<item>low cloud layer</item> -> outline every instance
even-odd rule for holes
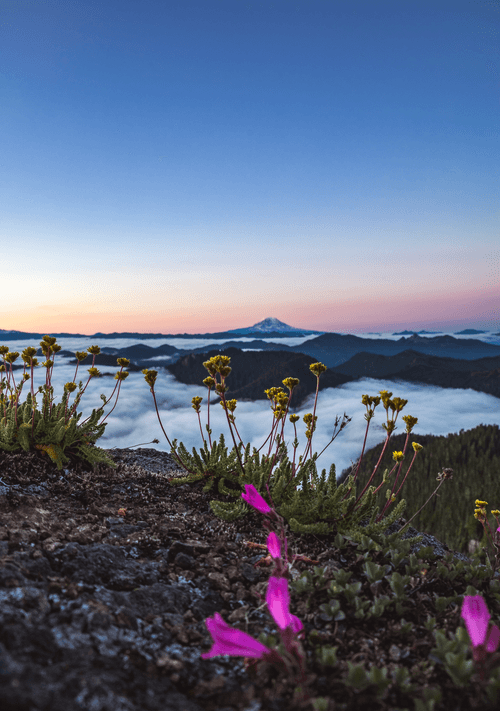
[[[418,441],[418,434],[444,435],[474,428],[481,424],[500,424],[500,401],[492,396],[470,390],[448,389],[405,382],[395,383],[388,380],[364,379],[319,392],[317,409],[317,429],[313,437],[313,451],[320,452],[329,442],[333,434],[335,419],[345,413],[353,419],[317,461],[319,471],[335,462],[337,476],[360,455],[366,428],[365,407],[361,402],[362,394],[377,395],[382,388],[409,401],[398,417],[395,435],[406,432],[402,416],[408,413],[419,418],[410,441]],[[142,373],[131,373],[122,384],[117,406],[105,420],[108,424],[104,435],[96,444],[104,448],[122,448],[140,445],[170,451],[157,418],[152,395]],[[201,424],[206,437],[206,388],[202,385],[187,385],[177,382],[171,374],[160,369],[155,388],[157,402],[163,426],[171,441],[175,438],[190,450],[203,446],[197,416],[191,405],[191,398],[202,395]],[[259,449],[269,434],[273,417],[268,401],[239,402],[235,412],[236,424],[243,441]],[[82,421],[102,405],[101,392],[109,398],[117,381],[110,376],[91,380],[81,401]],[[60,401],[65,383],[74,379],[75,367],[67,364],[67,359],[59,358],[54,367],[52,383],[56,402]],[[225,415],[219,403],[210,406],[210,423],[214,440],[223,432],[228,448],[233,446]],[[376,410],[369,429],[367,449],[385,440],[385,430],[381,427],[387,416],[381,404]],[[301,418],[297,424],[299,444],[297,457],[304,452],[306,441],[302,415],[312,411],[315,397],[311,397],[298,412]],[[63,349],[84,350],[90,343],[73,343],[74,339],[58,339]],[[293,426],[288,422],[284,430],[290,456],[294,437]],[[35,388],[45,383],[45,369],[38,367],[35,371]],[[89,365],[79,367],[77,381],[87,382]],[[132,345],[131,341],[119,342],[100,342],[101,347]],[[9,343],[9,349],[20,351],[32,343]],[[21,401],[25,400],[30,385],[29,380],[24,387]],[[101,372],[117,372],[118,368],[100,367]],[[106,417],[114,403],[114,398],[103,412]],[[22,371],[14,371],[17,384]],[[149,341],[151,345],[160,345],[160,341]],[[147,444],[156,438],[160,444]],[[283,339],[288,343],[298,339]]]

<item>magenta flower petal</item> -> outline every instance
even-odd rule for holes
[[[270,553],[273,558],[279,558],[281,555],[281,546],[280,541],[275,532],[271,532],[268,537],[267,542],[267,546]]]
[[[207,618],[205,621],[207,628],[213,638],[214,643],[210,651],[200,656],[205,659],[221,655],[226,655],[259,658],[264,654],[272,651],[261,643],[246,633],[231,627],[225,622],[219,613],[215,613],[213,618]]]
[[[291,614],[289,610],[289,606],[290,600],[288,588],[288,582],[286,578],[277,578],[273,576],[269,578],[268,588],[266,594],[266,601],[272,616],[278,626],[283,629],[291,625],[294,632],[298,632],[303,628],[303,624],[299,618]]]
[[[472,644],[474,647],[485,642],[489,621],[491,616],[483,597],[479,595],[475,596],[468,596],[464,596],[461,614],[465,622]]]
[[[268,513],[272,510],[271,508],[259,493],[253,485],[245,485],[245,493],[242,493],[242,498],[250,505],[256,509],[263,514]]]
[[[301,620],[296,616],[292,615],[292,629],[294,633],[298,633],[299,632],[303,629],[303,624]]]
[[[486,644],[487,651],[492,653],[496,651],[500,643],[500,630],[495,624],[490,628]]]

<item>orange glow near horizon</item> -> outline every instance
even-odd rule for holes
[[[110,309],[97,310],[95,301],[87,311],[83,304],[73,310],[59,305],[43,306],[30,310],[0,312],[0,329],[32,332],[57,333],[64,332],[85,334],[123,332],[178,334],[199,334],[219,332],[251,326],[265,318],[274,317],[295,328],[331,332],[354,332],[431,329],[458,330],[482,322],[481,328],[499,330],[498,317],[499,289],[484,290],[479,300],[475,291],[451,294],[434,294],[395,300],[380,296],[355,300],[341,299],[334,304],[325,300],[308,303],[305,299],[299,304],[274,304],[264,308],[260,305],[225,304],[224,308],[205,309],[200,306],[199,314],[189,304],[175,309],[160,308],[154,313],[141,313]]]

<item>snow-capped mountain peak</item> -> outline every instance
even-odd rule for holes
[[[293,327],[273,317],[266,318],[250,327],[231,330],[226,332],[231,333],[244,335],[252,333],[263,333],[273,333],[308,334],[319,334],[323,332],[312,331],[305,329],[301,329]]]
[[[299,331],[300,329],[295,328],[288,325],[273,317],[269,317],[255,324],[251,327],[253,331],[268,332],[284,332]]]

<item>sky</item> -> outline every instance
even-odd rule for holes
[[[384,389],[409,401],[397,418],[395,435],[405,433],[404,414],[419,418],[409,442],[403,473],[413,456],[412,441],[419,442],[419,434],[446,435],[476,428],[479,424],[500,426],[500,400],[490,395],[468,389],[448,389],[414,383],[364,378],[358,381],[320,391],[316,410],[317,428],[313,436],[313,452],[321,453],[332,439],[336,417],[340,423],[345,412],[352,420],[318,459],[318,471],[330,471],[331,463],[335,464],[337,477],[360,456],[366,428],[366,407],[360,402],[363,394],[374,396]],[[105,433],[95,444],[103,448],[148,448],[170,452],[170,446],[159,424],[152,395],[142,373],[131,372],[121,386],[118,398],[111,396],[117,382],[113,377],[104,376],[90,381],[81,400],[79,426],[96,409],[102,406],[101,393],[111,400],[104,410]],[[201,396],[201,425],[205,436],[207,393],[204,385],[186,385],[177,381],[175,377],[152,361],[149,367],[158,371],[155,392],[162,424],[171,442],[175,439],[184,443],[189,452],[203,446],[197,415],[191,405],[192,397]],[[239,401],[235,411],[236,425],[245,445],[250,442],[252,451],[262,446],[270,432],[273,417],[268,400],[248,402]],[[56,354],[52,382],[56,404],[61,401],[64,384],[75,379],[75,365],[67,365],[68,359]],[[121,348],[137,343],[132,339],[117,338],[95,343],[82,339],[61,337],[56,340],[66,351],[86,350],[91,345]],[[213,403],[210,408],[210,424],[213,431],[212,438],[218,442],[221,432],[229,449],[233,446],[225,416],[220,405]],[[368,431],[367,450],[385,440],[386,433],[382,426],[386,419],[385,409],[379,404]],[[313,410],[314,399],[313,395],[296,411],[300,418],[297,427],[298,441],[297,458],[304,453],[306,442],[303,415]],[[179,348],[199,347],[211,343],[209,339],[198,340],[155,339],[147,342],[153,348],[167,342]],[[7,342],[10,350],[21,352],[28,346],[39,346],[33,339]],[[289,454],[293,457],[294,428],[288,422],[285,429],[285,440]],[[34,390],[45,383],[45,370],[39,365],[34,374]],[[87,384],[89,364],[79,366],[75,381]],[[311,338],[285,338],[279,342],[293,347]],[[99,372],[115,374],[120,367],[99,366]],[[479,334],[478,339],[499,345],[499,338],[493,339],[487,334]],[[24,386],[20,402],[24,402],[30,386],[29,380]],[[22,370],[13,371],[18,385]],[[389,445],[389,459],[394,450]],[[230,388],[230,375],[226,381]]]
[[[270,315],[298,328],[355,333],[401,329],[500,329],[499,169],[500,5],[497,0],[145,0],[0,0],[0,113],[1,157],[0,224],[2,289],[0,328],[42,332],[207,333],[250,326]]]

